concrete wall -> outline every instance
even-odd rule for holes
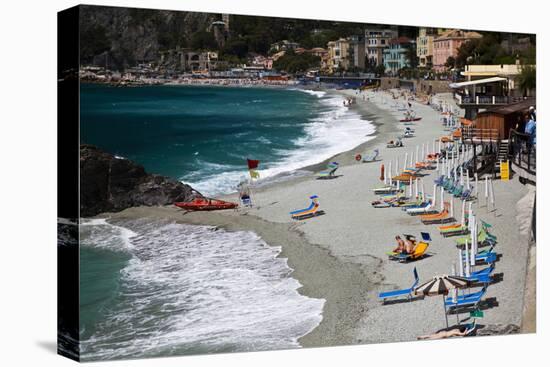
[[[398,78],[390,77],[381,77],[380,80],[380,88],[384,90],[398,88],[400,87],[399,79]]]

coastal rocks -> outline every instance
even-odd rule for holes
[[[490,324],[492,325],[487,325],[477,330],[476,335],[481,336],[501,335],[516,334],[520,332],[519,326],[512,324]]]
[[[143,167],[127,159],[118,157],[102,151],[93,145],[82,144],[80,148],[80,202],[81,216],[87,217],[96,215],[103,212],[114,212],[135,206],[167,205],[177,201],[188,201],[200,195],[189,186],[171,178],[147,173]]]

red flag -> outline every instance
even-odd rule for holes
[[[259,160],[255,160],[247,159],[248,167],[250,169],[256,169],[258,166],[260,162]]]

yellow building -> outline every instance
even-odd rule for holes
[[[347,70],[350,65],[350,61],[349,58],[350,54],[349,50],[350,44],[347,39],[342,38],[336,41],[332,41],[327,44],[328,48],[328,57],[327,68],[330,73],[333,73],[338,71]]]

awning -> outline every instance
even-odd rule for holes
[[[488,78],[470,81],[457,83],[453,83],[449,84],[450,89],[451,88],[461,88],[467,86],[473,85],[484,84],[502,81],[506,81],[508,79],[501,77],[490,77],[492,78]]]

